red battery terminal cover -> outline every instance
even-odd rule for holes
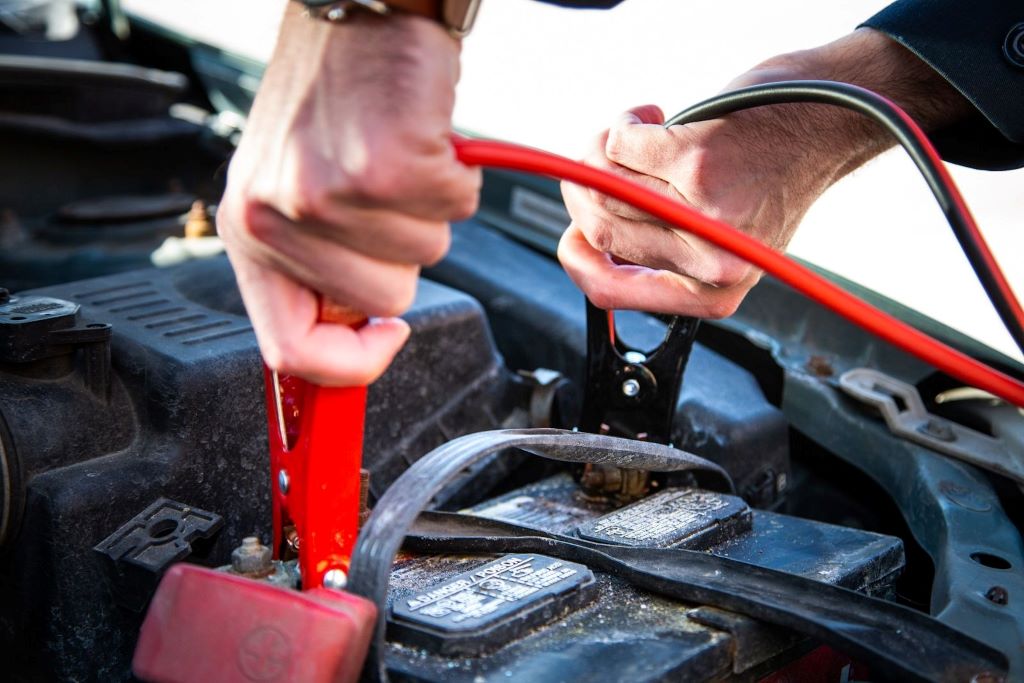
[[[168,571],[155,594],[142,627],[132,666],[135,676],[150,683],[191,683],[198,680],[225,683],[260,681],[302,681],[312,683],[350,683],[358,679],[375,625],[377,610],[371,601],[345,592],[319,588],[300,593],[250,579],[187,564],[177,564]]]

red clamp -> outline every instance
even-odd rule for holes
[[[274,556],[279,559],[286,548],[297,545],[303,590],[324,586],[339,589],[346,585],[349,562],[357,538],[360,509],[360,474],[367,390],[365,386],[336,388],[321,387],[298,378],[282,375],[265,367],[265,378],[271,460],[274,543]],[[366,316],[324,300],[320,313],[321,321],[360,327],[366,322]]]

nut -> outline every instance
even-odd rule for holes
[[[244,538],[240,546],[234,549],[231,556],[231,567],[234,572],[253,577],[262,577],[273,573],[272,553],[269,547],[262,545],[259,538],[254,536]]]

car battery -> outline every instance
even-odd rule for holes
[[[539,554],[495,556],[402,556],[392,573],[388,610],[388,666],[394,678],[435,681],[550,680],[705,680],[740,675],[746,678],[803,654],[814,644],[788,631],[718,609],[675,601],[644,591],[611,574]],[[676,547],[702,551],[835,584],[877,596],[889,595],[904,563],[902,542],[897,538],[751,508],[737,496],[689,488],[666,488],[630,505],[615,509],[608,499],[588,496],[568,474],[560,474],[483,502],[463,512],[597,542],[651,548]]]

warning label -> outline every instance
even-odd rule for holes
[[[749,507],[738,497],[695,489],[668,489],[621,509],[585,523],[577,529],[580,537],[600,542],[645,547],[674,547],[703,548],[749,530],[752,516]]]
[[[441,654],[475,656],[497,648],[537,627],[555,620],[588,603],[596,594],[596,583],[592,572],[584,565],[531,554],[509,555],[453,577],[440,584],[394,602],[388,624],[388,637],[408,644],[422,646]]]

